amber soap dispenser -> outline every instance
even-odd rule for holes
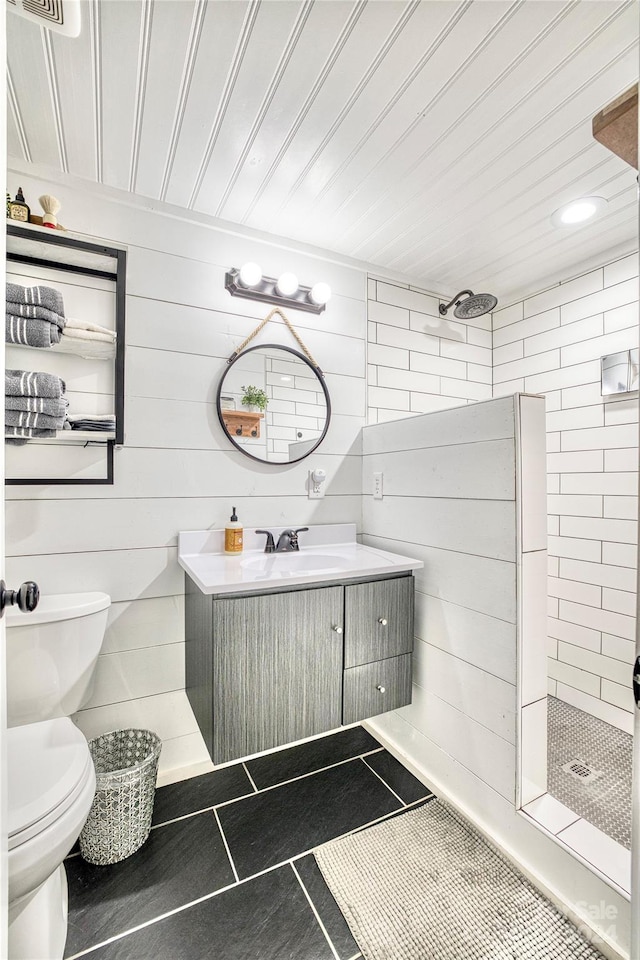
[[[237,516],[235,505],[232,509],[232,514],[228,523],[225,528],[225,547],[224,552],[228,555],[237,555],[243,552],[243,527]]]

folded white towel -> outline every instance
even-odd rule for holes
[[[72,422],[79,421],[110,421],[115,423],[115,414],[98,414],[94,415],[88,414],[67,414],[67,419]]]
[[[61,332],[61,342],[63,337],[66,339],[72,339],[96,341],[111,343],[115,343],[115,337],[107,333],[102,333],[77,328],[79,329],[70,329],[68,332],[65,330]]]
[[[66,322],[66,331],[69,335],[72,330],[77,331],[85,331],[103,335],[114,341],[116,340],[116,332],[103,326],[88,321],[68,318]]]
[[[84,358],[95,359],[109,359],[114,357],[116,352],[116,345],[113,341],[91,340],[73,337],[65,337],[61,336],[60,342],[51,348],[52,352],[56,352],[61,351],[68,354],[73,354]]]

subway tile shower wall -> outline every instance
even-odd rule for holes
[[[493,348],[494,397],[518,391],[545,394],[547,414],[549,597],[549,693],[631,733],[632,725],[631,665],[634,659],[638,459],[638,394],[603,399],[600,392],[600,356],[638,346],[638,257],[633,254],[494,313]]]
[[[412,288],[369,277],[368,282],[368,405],[367,422],[373,424],[452,407],[492,397],[491,315],[486,315],[463,322],[439,315],[439,298]]]

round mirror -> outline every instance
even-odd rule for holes
[[[297,462],[315,450],[326,434],[330,419],[330,399],[322,372],[300,353],[286,346],[264,344],[245,349],[230,363],[220,382],[217,395],[217,408],[219,419],[227,436],[238,449],[249,457],[262,462],[285,464]]]

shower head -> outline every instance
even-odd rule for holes
[[[475,294],[470,290],[463,290],[457,294],[447,305],[440,304],[439,309],[441,315],[445,316],[450,307],[455,303],[454,315],[461,319],[465,319],[478,317],[493,310],[498,302],[496,297],[488,293]],[[466,295],[466,299],[462,300],[459,299]]]

